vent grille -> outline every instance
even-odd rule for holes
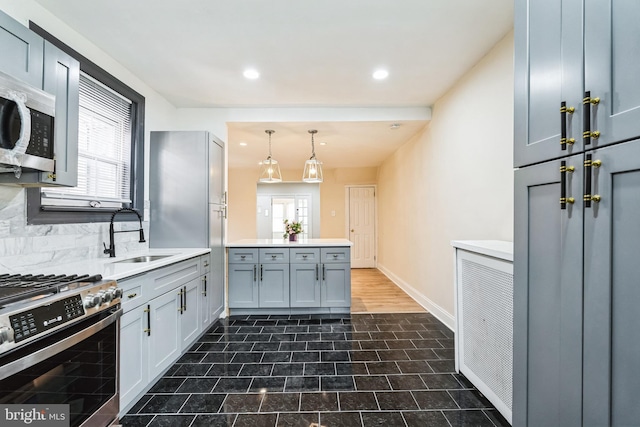
[[[459,274],[460,315],[462,320],[461,363],[471,370],[511,411],[512,405],[512,371],[513,349],[513,275],[466,259],[462,259]]]

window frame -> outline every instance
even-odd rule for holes
[[[131,121],[131,151],[130,198],[132,202],[122,206],[138,210],[142,214],[144,210],[144,146],[145,98],[140,94],[88,59],[31,21],[29,21],[29,28],[61,50],[78,60],[80,64],[80,70],[106,86],[126,97],[132,102]],[[98,208],[78,207],[42,206],[40,188],[27,188],[27,225],[109,222],[112,214],[119,208]]]

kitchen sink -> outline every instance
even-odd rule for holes
[[[173,255],[147,255],[143,256],[139,256],[118,261],[113,262],[115,263],[146,263],[155,261],[166,258],[171,256]]]

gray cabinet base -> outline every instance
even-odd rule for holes
[[[236,315],[262,315],[266,314],[273,315],[313,314],[350,314],[350,307],[301,307],[299,308],[229,308],[229,315],[233,316]]]

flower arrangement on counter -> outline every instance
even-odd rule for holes
[[[284,222],[284,228],[285,232],[283,236],[285,238],[286,238],[292,235],[296,235],[303,232],[302,226],[302,222],[295,221],[289,222],[289,220],[288,219],[284,219],[283,224]]]

